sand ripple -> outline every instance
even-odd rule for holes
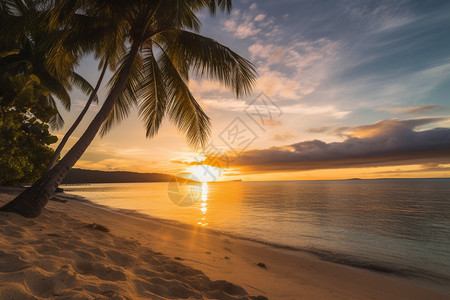
[[[57,212],[47,210],[37,219],[26,219],[12,213],[0,213],[0,295],[0,299],[33,299],[40,298],[63,299],[139,299],[143,298],[156,299],[266,299],[262,297],[248,296],[243,288],[226,281],[212,281],[200,271],[184,265],[141,245],[137,242],[114,236],[114,234],[88,228],[86,224]]]

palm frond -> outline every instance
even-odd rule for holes
[[[232,7],[232,0],[205,0],[205,6],[207,6],[211,14],[211,15],[215,15],[217,8],[218,6],[220,10],[225,12],[228,13],[231,11]]]
[[[159,129],[167,107],[167,100],[166,83],[165,85],[163,74],[159,68],[158,63],[155,58],[153,50],[151,46],[143,49],[144,57],[143,55],[144,62],[143,69],[145,73],[145,77],[139,87],[139,113],[143,120],[146,128],[146,136],[149,137],[156,135]]]
[[[202,6],[202,1],[194,0],[195,1],[177,0],[170,0],[166,1],[163,1],[161,6],[158,11],[158,19],[165,23],[169,23],[177,28],[187,28],[194,31],[198,32],[200,31],[201,23],[197,16],[195,14]]]
[[[100,131],[101,136],[105,135],[111,130],[114,125],[122,122],[128,115],[132,106],[137,105],[138,101],[137,98],[140,82],[142,82],[144,77],[141,70],[142,66],[142,57],[138,54],[135,60],[129,77],[128,78],[124,89],[115,102],[113,108],[107,118],[102,125]],[[128,54],[122,58],[122,63],[109,82],[108,85],[111,89],[117,82],[120,78],[120,74],[123,67],[123,63],[127,60]]]
[[[202,109],[190,91],[188,86],[182,77],[166,52],[161,48],[161,54],[158,62],[162,71],[166,85],[169,101],[167,111],[170,120],[176,124],[179,130],[185,133],[188,144],[195,148],[205,146],[210,134],[210,119]]]
[[[87,95],[91,95],[94,91],[94,89],[90,83],[76,72],[73,72],[71,77],[70,78],[72,84],[78,87]],[[93,101],[96,103],[98,103],[98,96],[96,95],[94,95]]]
[[[201,77],[207,77],[214,80],[217,80],[233,90],[237,97],[251,93],[257,75],[254,67],[251,62],[240,56],[229,48],[210,38],[204,37],[198,34],[192,32],[181,30],[172,30],[160,33],[156,38],[159,43],[163,44],[168,54],[172,60],[176,61],[182,58],[192,67],[192,71]]]
[[[47,72],[43,70],[39,71],[41,72],[36,72],[41,81],[43,86],[47,87],[51,92],[52,94],[58,98],[63,106],[68,110],[70,110],[71,104],[71,99],[69,94],[66,88],[61,81],[60,81]]]
[[[48,122],[50,126],[53,130],[57,130],[61,129],[64,125],[64,121],[61,115],[57,109],[56,103],[54,98],[53,98],[51,94],[47,96],[48,106],[56,110],[57,111],[56,114],[51,117]]]

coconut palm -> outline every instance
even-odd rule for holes
[[[189,73],[193,73],[199,76],[218,80],[231,89],[238,96],[250,93],[256,74],[251,63],[234,52],[216,41],[198,34],[200,23],[195,13],[204,8],[208,8],[213,14],[217,8],[228,11],[231,7],[231,0],[163,0],[156,1],[134,0],[127,1],[126,8],[120,6],[121,18],[127,29],[129,48],[123,57],[120,65],[110,82],[110,90],[101,108],[77,142],[53,168],[34,184],[0,209],[18,213],[26,217],[37,217],[62,180],[88,147],[100,129],[105,134],[113,124],[125,119],[133,105],[137,106],[145,126],[147,137],[155,136],[165,114],[186,135],[188,143],[193,146],[200,146],[205,144],[208,138],[210,127],[210,121],[188,88]],[[123,4],[123,1],[111,1],[101,0],[96,3],[101,10],[117,11],[116,4]]]
[[[48,19],[47,11],[42,3],[37,1],[7,0],[1,3],[0,8],[0,24],[3,25],[0,31],[0,36],[3,42],[2,46],[11,49],[16,48],[20,50],[17,54],[8,56],[4,62],[16,68],[15,73],[19,75],[31,72],[39,77],[42,85],[44,86],[51,92],[48,96],[53,108],[56,108],[56,103],[54,97],[58,98],[63,107],[69,110],[71,103],[69,92],[73,86],[77,86],[87,93],[92,93],[94,88],[82,77],[72,70],[80,59],[72,54],[76,46],[66,49],[58,48],[59,57],[64,58],[59,60],[59,65],[64,67],[65,72],[55,72],[55,70],[49,67],[49,60],[54,58],[54,53],[61,37],[65,35],[68,30],[62,30],[57,27],[42,26],[41,24],[46,24]],[[64,121],[58,111],[49,123],[53,129],[58,129],[62,127]],[[96,94],[93,101],[97,100]]]
[[[81,122],[84,117],[89,109],[92,103],[97,97],[97,93],[103,80],[103,78],[108,67],[106,62],[103,67],[99,78],[95,87],[87,101],[84,107],[72,125],[67,131],[64,135],[54,152],[45,170],[45,173],[50,171],[55,164],[68,140],[73,133]]]
[[[45,172],[49,172],[55,164],[62,150],[72,134],[81,122],[92,103],[98,100],[96,95],[101,85],[107,69],[115,70],[121,57],[126,51],[124,44],[126,38],[124,34],[122,23],[117,21],[117,16],[113,14],[107,14],[104,10],[99,23],[99,17],[89,15],[84,13],[79,13],[80,7],[76,6],[76,2],[66,2],[62,1],[51,10],[49,14],[49,24],[54,27],[59,27],[63,26],[70,29],[66,35],[59,40],[58,47],[53,47],[53,59],[48,60],[48,64],[50,68],[57,69],[60,50],[61,49],[73,49],[76,44],[80,51],[85,52],[94,51],[96,59],[100,60],[99,68],[101,72],[95,87],[81,112],[72,125],[64,135],[54,152]],[[63,14],[70,17],[61,18]]]

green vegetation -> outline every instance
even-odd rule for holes
[[[50,91],[43,86],[36,75],[18,71],[22,68],[26,70],[31,69],[31,65],[25,61],[20,64],[12,64],[8,59],[18,54],[18,50],[0,53],[0,154],[0,185],[12,185],[22,183],[32,183],[41,176],[53,152],[49,145],[56,142],[57,138],[49,133],[48,123],[58,114],[53,102],[49,99]]]

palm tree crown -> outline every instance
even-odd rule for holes
[[[231,1],[185,1],[171,0],[167,1],[131,1],[127,7],[128,13],[121,16],[121,23],[128,28],[128,41],[138,45],[140,50],[136,55],[132,70],[125,86],[107,119],[102,126],[100,134],[105,135],[114,124],[122,121],[129,114],[131,106],[137,106],[145,127],[148,138],[153,136],[157,133],[165,114],[187,137],[188,143],[193,146],[204,145],[209,135],[210,121],[188,88],[189,74],[218,80],[233,90],[237,96],[250,93],[256,74],[251,63],[223,45],[212,39],[199,35],[200,22],[195,13],[206,6],[213,14],[217,6],[222,9],[230,9]],[[120,66],[110,82],[110,86],[115,86],[122,67]],[[114,1],[108,5],[108,11],[114,11]],[[123,56],[123,62],[128,58],[129,52]]]

